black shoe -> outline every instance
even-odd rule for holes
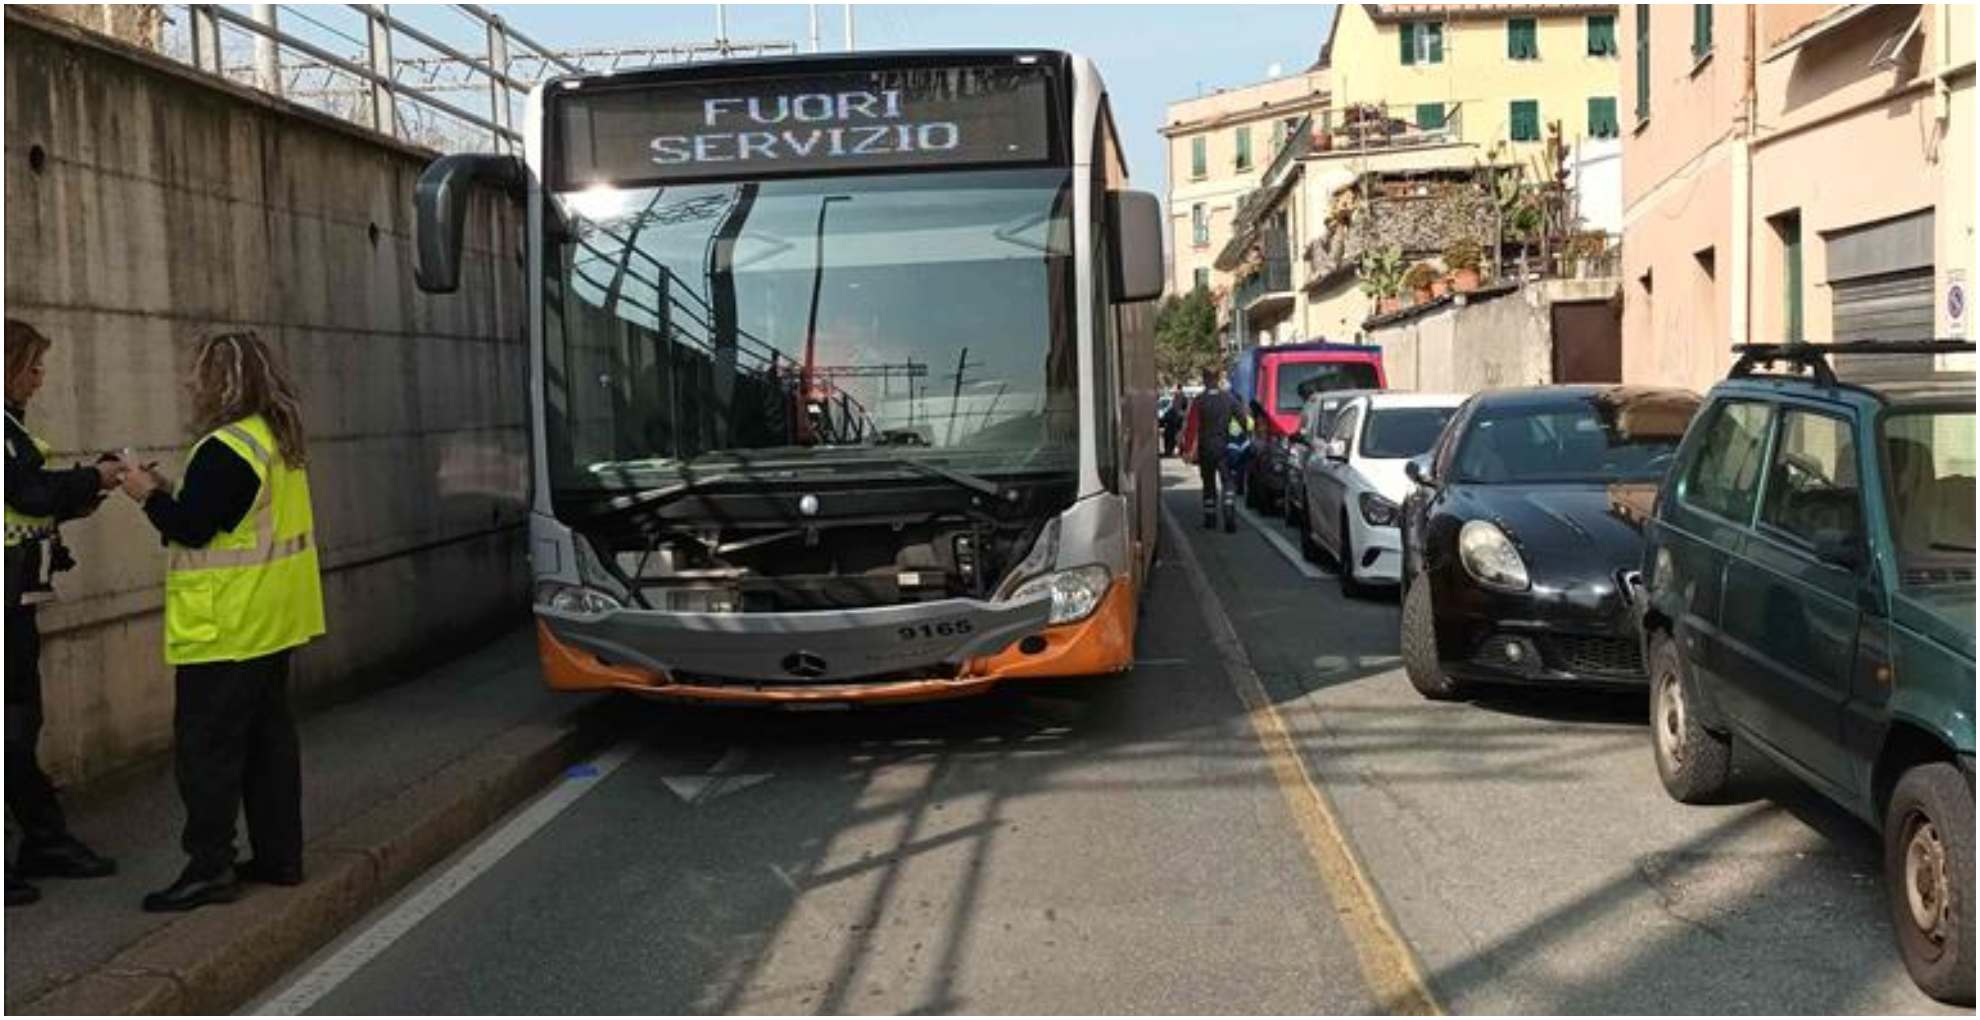
[[[240,895],[240,882],[234,868],[230,866],[215,877],[199,878],[184,874],[168,888],[146,895],[141,908],[147,912],[157,913],[190,911],[204,905],[231,902]]]
[[[19,875],[25,878],[91,879],[114,875],[117,870],[115,861],[101,856],[73,837],[65,836],[58,839],[42,843],[24,843],[19,852],[16,865]]]
[[[1203,516],[1203,527],[1207,529],[1214,529],[1217,525],[1217,517],[1215,513],[1210,511],[1206,511]]]
[[[1234,515],[1230,514],[1226,514],[1223,520],[1223,529],[1225,533],[1235,533],[1236,529],[1236,520]]]
[[[41,900],[41,893],[36,887],[10,873],[6,877],[6,896],[5,905],[9,907],[24,906]]]
[[[281,867],[265,865],[258,859],[251,859],[237,864],[235,869],[242,882],[292,887],[301,885],[305,879],[300,865]]]

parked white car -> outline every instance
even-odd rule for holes
[[[1401,577],[1400,508],[1412,484],[1404,471],[1407,461],[1429,450],[1465,397],[1459,395],[1380,392],[1358,396],[1335,412],[1332,429],[1315,443],[1315,453],[1307,458],[1302,473],[1305,512],[1301,535],[1302,552],[1310,561],[1331,560],[1337,566],[1344,593],[1359,594],[1369,585],[1397,585]]]

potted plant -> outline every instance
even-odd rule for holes
[[[1433,299],[1433,283],[1440,277],[1435,268],[1426,262],[1418,262],[1409,268],[1403,277],[1401,283],[1402,289],[1412,294],[1415,303],[1423,303]]]
[[[1566,245],[1566,254],[1575,266],[1577,277],[1585,279],[1595,277],[1599,262],[1607,252],[1608,238],[1604,232],[1597,230],[1583,230],[1571,234]]]
[[[1393,247],[1372,250],[1364,254],[1359,264],[1360,286],[1364,294],[1376,301],[1376,314],[1383,315],[1399,310],[1401,303],[1399,295],[1404,271],[1400,249]]]
[[[1454,290],[1464,292],[1476,290],[1480,284],[1480,269],[1483,259],[1483,249],[1476,240],[1466,237],[1460,237],[1449,242],[1443,252],[1443,259],[1451,274],[1451,285]]]

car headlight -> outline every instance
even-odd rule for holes
[[[552,582],[539,585],[536,595],[536,604],[562,613],[599,614],[624,608],[622,602],[613,595],[594,588]]]
[[[1503,530],[1488,521],[1472,520],[1462,526],[1458,539],[1459,558],[1468,573],[1481,584],[1505,590],[1522,591],[1530,587],[1529,573],[1517,549]]]
[[[1368,525],[1376,527],[1393,527],[1399,522],[1400,510],[1397,504],[1376,493],[1365,492],[1358,495],[1359,509],[1364,520]]]
[[[1051,607],[1047,624],[1055,625],[1076,622],[1092,615],[1111,583],[1111,573],[1105,565],[1094,564],[1045,574],[1020,584],[1009,596],[1010,601],[1022,601],[1048,594],[1051,598]]]

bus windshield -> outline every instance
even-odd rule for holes
[[[1077,364],[1072,306],[1071,174],[1062,168],[861,175],[567,192],[553,198],[561,218],[545,270],[546,444],[553,483],[560,489],[595,489],[652,483],[641,476],[738,465],[786,467],[931,456],[970,471],[1071,468],[1077,447]]]

